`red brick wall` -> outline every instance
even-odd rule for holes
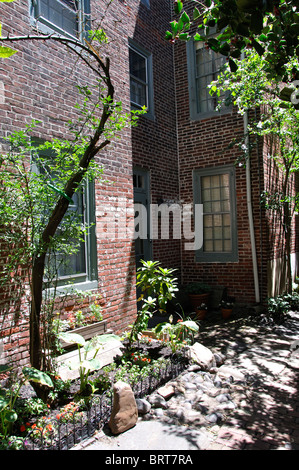
[[[151,0],[151,10],[141,4],[138,11],[128,8],[131,17],[137,14],[137,21],[130,20],[128,24],[135,25],[131,30],[130,36],[139,46],[143,47],[152,54],[153,64],[154,112],[155,116],[153,120],[143,116],[140,120],[138,127],[132,130],[132,140],[133,164],[149,170],[150,174],[151,190],[150,199],[152,204],[158,204],[159,200],[170,203],[179,201],[178,164],[176,128],[176,109],[173,67],[173,47],[164,40],[165,32],[168,28],[171,17],[170,4],[169,0]],[[180,240],[173,239],[170,224],[170,240],[153,240],[153,258],[159,260],[164,267],[171,267],[180,268]]]
[[[210,168],[228,164],[234,165],[237,158],[240,154],[237,147],[228,148],[233,139],[243,135],[243,120],[234,110],[229,113],[197,121],[191,121],[189,111],[188,82],[186,51],[185,43],[176,46],[175,73],[177,84],[178,128],[180,172],[180,195],[183,203],[193,203],[193,193],[192,170],[197,169]],[[236,166],[236,196],[238,243],[238,262],[223,263],[219,262],[211,263],[196,262],[193,251],[182,251],[182,279],[184,284],[193,281],[205,282],[215,287],[219,286],[226,287],[230,295],[235,296],[238,302],[255,302],[255,295],[251,248],[247,207],[246,186],[246,176],[244,167]],[[260,210],[259,195],[261,191],[263,174],[262,164],[258,162],[257,150],[255,148],[251,160],[252,196],[259,276],[260,289],[262,298],[266,296],[265,261],[263,257],[265,248],[261,246],[261,234],[264,242],[265,233]]]
[[[65,126],[69,119],[76,117],[74,106],[78,100],[76,84],[94,85],[96,79],[78,58],[69,53],[59,44],[32,41],[17,44],[18,54],[0,63],[0,80],[4,85],[4,99],[0,100],[1,127],[0,132],[1,138],[16,130],[24,128],[33,118],[41,121],[35,131],[36,136],[50,139],[54,137],[66,137]],[[108,321],[108,326],[116,333],[122,332],[127,325],[131,323],[136,313],[134,245],[130,237],[123,233],[113,239],[104,237],[102,232],[101,207],[109,213],[115,208],[121,197],[125,202],[125,211],[124,216],[125,226],[129,226],[133,219],[132,154],[131,141],[131,132],[128,128],[122,132],[121,139],[116,139],[107,150],[98,155],[96,159],[99,164],[104,166],[104,176],[108,183],[96,182],[98,275],[99,279],[99,292],[105,301],[104,316]],[[120,1],[113,2],[107,11],[103,23],[109,38],[108,52],[111,56],[111,72],[117,98],[122,100],[125,111],[130,110],[129,93],[128,38],[133,36],[140,11],[145,8],[136,0],[128,4]],[[28,318],[25,314],[26,308],[18,309],[18,319],[15,313],[7,314],[0,330],[5,343],[6,356],[13,360],[21,360],[21,364],[28,362]],[[2,32],[21,35],[32,32],[28,11],[28,0],[20,1],[2,5],[1,14]],[[91,0],[92,17],[100,21],[104,12],[104,3]],[[0,309],[5,310],[3,301]]]

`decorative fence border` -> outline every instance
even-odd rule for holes
[[[58,418],[51,418],[47,420],[42,428],[31,430],[23,444],[23,450],[69,450],[77,444],[91,436],[98,430],[108,423],[111,414],[113,398],[111,392],[106,392],[101,395],[93,397],[89,406],[85,409],[80,408],[80,412],[73,412],[67,422],[63,423]],[[185,370],[188,364],[184,361],[180,362],[174,362],[169,360],[164,368],[159,369],[157,376],[149,376],[145,377],[139,376],[135,383],[131,385],[135,398],[141,398],[150,394],[160,386],[172,379],[176,377]]]

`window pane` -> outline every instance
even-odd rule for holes
[[[130,49],[130,73],[135,77],[144,82],[146,82],[146,59],[142,56],[136,52],[134,50]]]
[[[204,251],[213,252],[221,252],[230,251],[232,246],[231,241],[231,227],[230,204],[229,174],[216,174],[216,175],[202,176],[201,179],[201,201],[203,204],[204,217],[203,215],[204,233]]]
[[[39,4],[40,8],[40,16],[50,22],[54,25],[58,27],[62,30],[72,35],[76,35],[78,31],[77,10],[77,3],[73,0],[40,0]]]
[[[147,58],[141,54],[131,48],[129,50],[130,81],[130,98],[132,103],[141,107],[144,106],[148,107],[148,95],[147,97],[148,89],[147,62]]]
[[[209,49],[208,51],[203,47],[201,43],[195,43],[195,82],[197,106],[197,113],[204,113],[214,111],[217,105],[217,100],[216,96],[211,96],[207,87],[212,81],[216,79],[224,60],[222,56]]]
[[[146,85],[140,83],[135,81],[134,79],[131,79],[131,83],[130,98],[133,103],[137,104],[142,107],[142,106],[146,106]]]
[[[78,247],[78,241],[71,239],[70,238],[68,244],[76,247],[75,253],[69,255],[59,254],[56,257],[58,271],[58,275],[60,278],[64,276],[70,276],[80,274],[86,274],[85,235],[83,240],[80,242]],[[75,223],[80,223],[84,226],[84,216],[83,193],[81,192],[79,193],[75,193],[72,198],[73,203],[69,205],[66,216],[72,217],[73,215]]]

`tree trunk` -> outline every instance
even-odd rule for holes
[[[42,295],[43,287],[43,280],[45,264],[45,254],[36,258],[33,264],[32,271],[32,291],[31,293],[32,297],[31,301],[30,318],[30,354],[31,366],[41,371],[42,361],[42,356],[41,333],[40,329],[41,317]]]

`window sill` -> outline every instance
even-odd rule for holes
[[[215,119],[216,119],[224,115],[232,114],[232,108],[230,107],[231,108],[224,109],[220,111],[213,111],[208,113],[196,114],[191,113],[190,118],[190,120],[196,122],[214,118]]]
[[[74,293],[74,289],[78,291],[89,291],[94,290],[98,288],[98,283],[97,279],[92,281],[88,281],[70,284],[59,286],[56,288],[56,292],[57,296],[70,294]],[[47,290],[47,294],[52,295],[54,294],[55,290],[54,288],[50,288]]]

